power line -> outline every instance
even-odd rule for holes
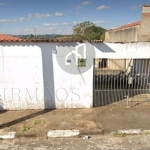
[[[128,19],[129,20],[124,23],[124,24],[128,24],[133,17],[142,9],[143,5],[149,1],[150,0],[146,0],[142,5],[139,9],[138,7],[138,10]],[[120,26],[122,25],[117,25]]]
[[[138,12],[142,9],[143,5],[149,1],[150,0],[146,0],[142,6],[132,15],[126,23],[127,24]]]

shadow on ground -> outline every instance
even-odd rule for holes
[[[2,124],[0,124],[0,129],[8,128],[9,127],[20,123],[30,119],[34,118],[38,116],[43,115],[49,112],[55,110],[53,109],[51,110],[43,110],[29,115],[19,118],[9,122]]]
[[[129,107],[123,107],[122,105],[97,107],[92,109],[64,109],[58,110],[56,109],[52,111],[53,110],[47,110],[39,111],[35,110],[17,111],[9,111],[0,115],[0,129],[5,129],[3,130],[7,132],[10,131],[19,132],[17,131],[24,132],[23,129],[27,129],[26,133],[29,133],[36,132],[37,136],[42,137],[40,136],[45,136],[47,131],[52,130],[80,130],[81,133],[90,133],[94,132],[96,135],[96,132],[104,131],[104,133],[109,133],[120,130],[125,129],[134,129],[149,130],[150,128],[150,121],[149,117],[150,111],[150,105],[146,105],[141,104],[141,105]]]

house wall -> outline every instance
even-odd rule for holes
[[[122,42],[124,43],[135,42],[139,41],[137,42],[146,42],[150,41],[150,32],[149,28],[150,22],[150,6],[143,6],[141,18],[140,25],[137,25],[135,26],[122,29],[111,30],[106,32],[105,35],[105,42],[110,43],[108,42],[113,43],[113,42],[116,43]]]
[[[1,66],[0,85],[0,109],[14,110],[27,109],[39,109],[62,108],[91,108],[93,105],[93,86],[92,88],[93,80],[93,67],[89,67],[89,68],[85,73],[84,71],[89,65],[92,66],[94,58],[89,52],[88,57],[88,64],[85,68],[81,68],[79,69],[76,65],[77,74],[70,74],[63,70],[58,62],[58,58],[66,58],[60,52],[66,51],[70,52],[70,48],[74,50],[76,46],[81,44],[75,43],[13,43],[4,43],[0,45],[1,50],[0,59]],[[87,46],[90,47],[90,45]]]
[[[145,42],[150,41],[150,32],[149,28],[150,22],[150,6],[143,6],[141,19],[141,23],[139,33],[139,41],[143,42],[145,41],[147,41]]]
[[[62,108],[89,108],[93,107],[93,64],[94,58],[101,58],[120,59],[145,58],[149,58],[150,54],[150,43],[138,43],[126,44],[104,43],[76,43],[65,42],[61,43],[1,43],[0,46],[0,109],[14,110],[25,109],[39,109]],[[86,67],[80,68],[77,66],[73,69],[70,65],[69,70],[76,70],[78,74],[70,73],[66,72],[61,66],[58,62],[61,59],[65,60],[64,52],[66,51],[67,53],[75,49],[75,47],[81,44],[86,46],[87,54]],[[93,51],[95,52],[93,56]]]
[[[119,42],[117,43],[121,42],[126,43],[130,42],[134,42],[138,41],[138,37],[139,29],[140,26],[138,25],[133,27],[123,29],[115,30],[107,31],[105,34],[105,42],[115,43]]]
[[[0,46],[0,73],[1,71],[0,78],[0,93],[1,109],[13,110],[28,109],[46,109],[55,108],[54,84],[53,67],[53,52],[56,48],[56,44],[38,43],[2,43]]]
[[[41,89],[43,89],[43,75],[42,54],[40,46],[27,44],[19,43],[15,44],[11,43],[3,43],[5,44],[0,44],[0,93],[1,105],[1,109],[13,110],[26,109],[42,109],[44,105],[43,100],[43,93],[41,93]],[[36,89],[40,90],[40,92],[38,92],[37,99],[35,93]]]
[[[55,66],[54,71],[55,77],[54,82],[55,80],[55,95],[56,107],[59,108],[89,108],[93,107],[93,70],[94,52],[94,48],[92,44],[88,43],[85,43],[72,42],[68,43],[59,43],[56,54],[53,58]],[[67,68],[62,68],[60,64],[57,62],[61,62],[61,59],[63,59],[62,63],[64,63],[65,58],[66,54],[70,53],[71,50],[75,50],[75,46],[76,47],[80,45],[86,45],[87,57],[86,63],[86,67],[78,67],[77,65],[73,67],[71,65],[69,66],[63,66],[68,68],[68,71],[63,71]],[[75,64],[75,58],[73,57],[69,57],[69,60],[70,58],[72,64]],[[82,51],[81,48],[80,51]]]

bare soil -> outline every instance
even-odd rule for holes
[[[37,136],[41,137],[46,136],[46,132],[50,130],[70,130],[77,129],[84,133],[90,133],[94,131],[98,132],[103,130],[105,134],[106,133],[123,129],[150,129],[150,116],[149,118],[150,110],[150,105],[146,105],[140,104],[139,105],[135,105],[126,107],[122,107],[122,105],[112,105],[90,109],[64,109],[58,110],[60,109],[52,110],[32,110],[12,111],[0,112],[0,130],[5,131],[14,131],[22,133],[31,133],[33,132],[37,134]]]

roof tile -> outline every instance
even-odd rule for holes
[[[134,22],[132,23],[126,24],[117,28],[109,30],[107,31],[111,31],[123,29],[136,26],[139,25],[140,25],[140,21],[136,21],[138,22]]]
[[[22,39],[15,37],[9,35],[1,34],[0,35],[0,42],[7,41],[11,42],[16,41],[20,41]]]

